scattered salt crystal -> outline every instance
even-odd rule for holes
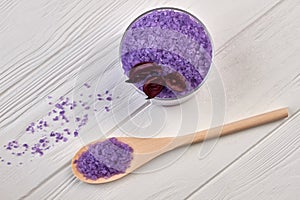
[[[78,132],[76,131],[74,131],[74,137],[77,137],[78,136]]]
[[[106,100],[111,101],[112,101],[112,98],[111,97],[107,97]]]
[[[83,85],[87,88],[88,88],[92,87],[87,83],[86,83]]]
[[[18,156],[24,156],[27,154],[43,156],[45,152],[55,145],[55,143],[64,142],[68,142],[69,137],[78,137],[80,128],[86,125],[88,121],[88,114],[84,114],[81,116],[75,116],[75,121],[77,122],[77,126],[74,131],[69,128],[64,122],[68,123],[69,121],[68,117],[70,113],[77,105],[77,101],[69,101],[69,98],[61,96],[58,102],[54,103],[48,102],[53,108],[46,114],[46,118],[41,119],[31,123],[26,127],[26,133],[38,134],[42,133],[42,136],[37,139],[36,143],[32,144],[23,143],[19,145],[18,141],[11,141],[2,146],[8,151],[10,151],[11,155]],[[57,131],[51,130],[51,127],[55,127],[59,124],[53,122],[60,122],[58,123],[66,127],[62,129],[64,131]],[[82,103],[82,100],[78,100],[84,110],[91,110],[90,106],[87,106],[87,102]],[[93,95],[89,94],[88,96],[90,99]],[[3,163],[5,159],[0,158]],[[88,88],[91,86],[87,84],[86,87]],[[13,164],[7,161],[8,165]],[[108,94],[109,90],[104,93]],[[100,97],[101,93],[96,96]],[[18,165],[22,165],[21,161]],[[95,108],[94,111],[98,111]],[[54,114],[51,118],[50,116]],[[70,134],[73,132],[73,135]],[[106,109],[109,110],[109,108]]]

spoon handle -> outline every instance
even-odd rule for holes
[[[205,130],[195,133],[192,143],[198,143],[203,141],[206,140],[223,136],[235,133],[244,130],[255,127],[272,122],[288,117],[288,108],[284,108],[273,111],[254,116],[234,122],[218,127],[216,127],[211,129]]]

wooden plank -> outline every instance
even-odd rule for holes
[[[11,10],[6,6],[0,8],[7,13],[7,20],[2,21],[6,31],[2,31],[0,36],[1,46],[0,54],[3,58],[1,62],[0,85],[0,99],[1,103],[0,110],[1,144],[9,139],[22,137],[22,132],[28,123],[42,117],[47,109],[43,98],[54,91],[57,96],[73,93],[73,79],[79,74],[83,73],[82,80],[74,91],[78,91],[79,86],[87,80],[95,81],[99,74],[107,69],[95,70],[95,65],[85,67],[85,71],[78,73],[78,68],[86,63],[93,64],[94,60],[100,59],[102,66],[108,66],[116,58],[119,40],[128,23],[134,19],[138,14],[154,7],[165,5],[186,8],[195,8],[194,5],[200,5],[199,1],[191,1],[189,5],[183,2],[153,1],[149,2],[123,1],[114,2],[84,1],[58,1],[46,2],[34,1],[30,2],[20,1]],[[69,158],[82,143],[76,139],[67,146],[60,146],[40,160],[34,161],[23,168],[6,168],[1,166],[1,174],[6,174],[1,183],[0,191],[4,194],[3,198],[17,198],[29,194],[39,194],[38,188],[40,184],[47,183],[47,179],[61,170],[66,171]],[[235,35],[263,13],[280,1],[268,0],[263,2],[250,2],[242,10],[246,10],[250,7],[258,12],[244,12],[243,17],[233,23],[233,27],[228,31],[223,22],[219,21],[209,27],[218,42],[215,47],[218,48],[229,39]],[[123,114],[108,117],[102,116],[108,124],[104,130],[108,130],[128,116],[125,101],[115,106],[126,109],[118,109]],[[216,0],[211,5],[203,1],[204,6],[192,12],[200,17],[207,10],[213,11],[216,5],[226,4]],[[143,105],[142,99],[131,97],[138,100],[132,103],[133,111]],[[231,13],[221,11],[220,18],[231,21],[232,17]],[[96,122],[84,130],[90,132],[97,131]],[[212,11],[211,12],[205,16],[215,19]],[[84,142],[92,139],[96,135],[89,135]],[[135,93],[128,88],[123,92],[127,92]],[[205,112],[209,113],[210,108],[203,108]],[[34,25],[33,29],[27,28],[24,33],[24,27],[31,27]],[[79,195],[86,196],[85,190]],[[240,8],[242,4],[236,4],[236,8]],[[203,97],[209,97],[208,93],[204,93]],[[174,109],[172,113],[177,113],[178,109]],[[56,192],[53,196],[58,196],[61,194]],[[190,102],[194,106],[195,100]],[[223,37],[224,30],[227,36]],[[129,7],[133,12],[128,12]],[[67,179],[73,183],[73,179]],[[96,47],[101,47],[99,51]],[[186,106],[186,110],[191,109]]]
[[[119,41],[121,35],[117,34],[113,37],[103,27],[108,26],[108,21],[112,22],[109,18],[109,14],[106,19],[100,17],[107,5],[106,3],[97,4],[97,1],[89,4],[83,3],[75,5],[71,4],[68,10],[66,8],[64,15],[58,17],[59,23],[52,27],[48,30],[46,40],[43,31],[34,37],[29,39],[22,36],[21,41],[33,39],[27,44],[22,45],[16,49],[11,49],[12,53],[5,57],[3,60],[8,59],[8,62],[3,64],[1,68],[0,85],[1,101],[0,112],[1,114],[0,127],[6,126],[31,107],[38,103],[44,97],[50,92],[61,86],[61,84],[76,77],[78,71],[85,61],[85,60],[95,49],[97,44],[101,44],[101,48],[106,47],[102,52],[102,56],[111,51],[116,50],[117,43],[111,43]],[[15,35],[15,32],[21,32],[21,30],[13,30],[10,32],[6,32],[2,35],[1,40],[5,44],[9,39],[10,35]],[[32,14],[32,18],[39,18],[48,11],[46,6],[43,14],[37,11],[36,16]],[[110,62],[118,58],[116,53],[112,58],[108,56],[107,61]],[[109,6],[113,9],[117,6],[122,5],[123,1]],[[47,18],[42,18],[40,24],[47,23]],[[26,2],[24,2],[26,8],[30,10]],[[36,42],[38,44],[34,46],[31,44]],[[21,58],[11,56],[19,55]],[[118,21],[121,18],[113,18]],[[101,69],[97,72],[101,74]],[[92,12],[88,14],[87,10]],[[59,4],[56,9],[60,8]],[[36,6],[33,2],[32,6]],[[107,62],[102,64],[105,66]],[[106,21],[103,24],[102,20]]]
[[[53,62],[42,65],[35,69],[36,65],[35,63],[28,64],[28,68],[32,70],[33,76],[25,80],[21,79],[24,73],[19,73],[18,69],[23,70],[24,66],[13,65],[14,69],[9,68],[1,74],[3,82],[2,93],[1,98],[3,103],[1,113],[4,118],[1,118],[2,125],[1,134],[1,148],[6,142],[17,138],[22,139],[29,143],[38,138],[28,138],[23,132],[30,121],[34,121],[47,115],[49,108],[43,98],[55,89],[55,97],[66,95],[72,96],[80,94],[83,83],[87,81],[92,85],[97,84],[98,78],[106,79],[105,84],[102,84],[96,88],[99,92],[103,92],[107,89],[118,89],[119,94],[115,95],[125,96],[125,99],[114,100],[114,113],[108,113],[105,115],[101,115],[96,119],[104,122],[106,125],[99,130],[95,119],[84,131],[89,132],[100,132],[93,137],[100,137],[116,125],[119,121],[114,120],[113,115],[118,115],[120,120],[122,120],[132,113],[127,111],[128,101],[135,109],[144,104],[144,99],[138,96],[130,85],[118,83],[123,82],[125,77],[116,79],[115,76],[122,74],[117,57],[118,53],[118,45],[122,35],[111,36],[109,41],[103,42],[100,49],[95,44],[99,38],[106,39],[100,31],[99,35],[93,33],[89,37],[80,44],[74,43],[74,46],[52,60]],[[45,179],[46,179],[67,163],[69,163],[69,159],[67,155],[72,155],[78,147],[82,146],[88,137],[83,136],[80,140],[71,141],[68,146],[59,145],[42,159],[34,160],[30,163],[28,162],[21,167],[15,166],[11,168],[1,165],[1,174],[6,174],[1,183],[1,191],[5,190],[3,198],[10,198],[14,199],[36,187]],[[91,20],[91,23],[82,25],[88,26],[92,26],[95,22]],[[19,82],[12,83],[14,79],[19,79]],[[106,45],[106,49],[102,50],[102,45]],[[2,148],[1,156],[5,155]],[[18,193],[13,192],[18,187]],[[97,31],[97,29],[88,29],[92,31]],[[77,68],[84,66],[80,71]],[[93,101],[87,102],[92,105]],[[42,49],[39,53],[44,53]],[[36,55],[32,57],[36,60]],[[10,92],[15,90],[19,92]],[[73,87],[76,82],[75,89]],[[26,185],[22,184],[26,181]]]
[[[217,55],[215,61],[224,83],[227,103],[226,108],[226,121],[233,120],[273,109],[279,107],[288,105],[294,114],[299,108],[298,99],[300,95],[299,84],[299,68],[296,64],[299,47],[289,48],[291,44],[296,44],[299,39],[296,34],[288,34],[293,30],[297,30],[298,23],[295,19],[299,14],[296,0],[287,0],[273,9],[232,41]],[[80,182],[72,178],[71,172],[67,170],[63,172],[64,178],[58,175],[27,196],[33,199],[51,193],[50,198],[68,199],[73,197],[92,199],[102,198],[107,199],[121,199],[125,196],[130,199],[140,198],[147,199],[183,199],[213,176],[217,172],[230,163],[276,128],[279,124],[277,123],[246,131],[242,134],[224,138],[219,141],[211,141],[198,145],[192,146],[187,149],[181,149],[162,156],[143,168],[137,173],[116,182],[98,186],[91,186]],[[129,133],[134,130],[139,133],[148,128],[147,134],[156,132],[160,135],[171,135],[181,127],[176,124],[181,122],[179,116],[183,110],[196,109],[192,107],[197,100],[200,117],[196,119],[198,128],[203,126],[203,117],[212,115],[212,111],[209,105],[212,101],[207,90],[214,85],[207,86],[196,98],[179,107],[159,108],[147,107],[142,114],[129,121],[130,125],[123,125],[121,130],[116,130],[115,134],[123,134],[124,130]],[[164,124],[155,118],[164,114]],[[211,119],[205,119],[204,124],[209,126]],[[144,121],[148,121],[150,115],[152,120],[151,126]],[[55,186],[57,182],[67,183],[62,186]],[[213,84],[216,80],[211,76],[209,81]],[[280,22],[276,19],[286,16]],[[195,128],[194,120],[191,126]],[[156,125],[163,128],[158,130]],[[137,126],[131,126],[137,122]],[[273,79],[269,78],[271,73]],[[288,28],[283,28],[288,24]]]
[[[81,112],[87,114],[89,114],[90,118],[87,126],[80,130],[80,139],[70,139],[68,143],[54,146],[43,158],[36,158],[29,155],[12,161],[22,161],[25,165],[8,167],[2,164],[0,167],[1,173],[6,174],[1,183],[1,190],[9,191],[14,189],[12,186],[20,187],[20,194],[25,193],[32,189],[34,186],[38,185],[45,179],[46,179],[67,163],[69,163],[69,159],[70,155],[73,155],[78,148],[91,140],[102,137],[121,121],[127,118],[133,111],[128,110],[128,101],[132,107],[137,108],[144,104],[144,98],[137,94],[130,85],[124,83],[120,84],[120,80],[122,83],[126,79],[115,79],[109,75],[105,75],[107,73],[104,73],[105,77],[104,78],[110,81],[110,88],[105,83],[97,88],[103,93],[107,89],[117,91],[112,94],[124,97],[123,99],[115,99],[113,104],[109,105],[113,112],[106,112],[102,111],[96,112],[92,110],[87,111],[83,108],[75,109],[73,113],[75,118]],[[19,124],[24,122],[16,121],[11,125],[1,130],[5,130],[4,134],[1,135],[1,147],[9,141],[16,139],[31,144],[36,143],[40,137],[40,134],[30,135],[25,133],[26,126],[22,127],[18,127]],[[113,64],[108,66],[112,68],[106,72],[110,74],[118,74],[117,71],[120,70],[119,65]],[[75,97],[86,91],[79,87],[70,93]],[[86,103],[92,107],[98,103],[97,100],[91,99],[87,99]],[[9,157],[8,152],[3,149],[2,148],[1,153],[2,158],[12,158],[12,156]],[[60,131],[61,127],[57,124],[52,126],[50,130]],[[39,111],[45,111],[45,106],[49,111],[49,106],[44,102],[44,104],[39,107],[44,108]],[[89,82],[93,87],[97,81],[90,80]],[[47,112],[41,112],[44,114],[43,118],[47,118]],[[96,63],[93,68],[97,69],[99,63]],[[25,115],[32,117],[30,111]],[[15,195],[16,193],[4,193],[8,195]],[[27,184],[24,186],[22,182],[26,180]],[[118,119],[116,121],[114,115],[118,115]],[[47,169],[46,173],[44,170],[40,171],[40,169]],[[18,181],[21,176],[23,181]],[[31,179],[34,173],[35,178]],[[75,121],[72,117],[70,121]],[[99,120],[102,124],[97,124]],[[7,198],[15,198],[9,196]],[[15,130],[21,130],[18,132]],[[82,82],[79,86],[83,84]]]
[[[300,112],[298,111],[289,121],[261,141],[259,145],[257,145],[241,157],[232,165],[227,167],[216,177],[190,197],[189,199],[274,199],[297,199],[300,194],[300,175],[299,170],[300,166],[300,162],[299,158],[300,154],[300,138],[299,134],[300,128]]]

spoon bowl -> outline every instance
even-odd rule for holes
[[[196,143],[202,142],[202,141],[227,135],[261,125],[279,120],[284,118],[288,116],[288,108],[283,108],[274,111],[258,115],[221,126],[191,134],[183,136],[177,137],[153,138],[144,138],[122,137],[118,137],[117,140],[130,146],[133,150],[133,158],[129,166],[124,173],[115,175],[111,177],[107,178],[99,178],[96,180],[88,179],[82,174],[78,171],[76,162],[82,154],[87,151],[90,145],[100,142],[102,142],[107,139],[101,139],[93,142],[81,148],[75,155],[72,160],[72,170],[74,175],[80,180],[87,183],[94,184],[99,184],[114,181],[123,177],[129,174],[138,168],[142,166],[160,155],[179,147]]]

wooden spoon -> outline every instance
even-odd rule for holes
[[[95,143],[100,142],[106,139],[101,139],[93,142],[81,148],[72,159],[72,170],[75,176],[82,181],[88,183],[93,184],[97,184],[110,182],[121,178],[127,175],[156,157],[162,154],[182,146],[202,142],[202,141],[227,135],[261,125],[279,120],[284,118],[288,116],[288,108],[283,108],[281,109],[259,115],[255,116],[214,128],[208,130],[204,130],[196,133],[183,136],[176,137],[156,138],[141,138],[121,137],[117,138],[120,142],[124,142],[133,148],[134,152],[133,159],[130,166],[125,173],[115,175],[109,178],[100,178],[96,180],[86,179],[77,169],[76,164],[73,162],[78,159],[82,153],[88,150],[88,146]]]

